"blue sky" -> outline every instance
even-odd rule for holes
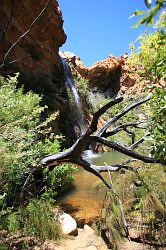
[[[64,28],[67,35],[67,40],[64,46],[59,50],[64,50],[72,52],[77,55],[79,55],[84,63],[88,66],[99,60],[105,59],[111,54],[119,56],[129,51],[129,44],[134,41],[141,34],[145,31],[145,27],[141,26],[135,29],[131,28],[139,18],[135,17],[129,20],[129,16],[137,9],[146,10],[146,7],[143,0],[74,0],[59,0],[60,10],[61,8],[64,20]]]

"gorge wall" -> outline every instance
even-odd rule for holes
[[[117,94],[120,90],[123,94],[130,89],[133,93],[136,91],[134,87],[138,78],[139,78],[138,74],[136,74],[135,69],[129,65],[127,61],[128,56],[129,55],[125,54],[119,57],[116,57],[111,55],[107,58],[103,60],[99,61],[95,63],[91,66],[90,67],[86,67],[81,60],[79,56],[77,56],[70,52],[64,51],[65,52],[60,52],[60,55],[66,59],[74,68],[79,74],[89,82],[90,88],[98,88],[99,91],[104,92],[107,96]]]
[[[58,1],[54,0],[50,0],[48,5],[43,13],[32,28],[29,34],[24,37],[14,48],[11,52],[7,58],[5,67],[0,69],[3,74],[5,72],[9,73],[16,72],[21,69],[25,69],[29,71],[38,72],[44,72],[49,74],[53,66],[59,63],[59,57],[58,53],[59,49],[64,43],[66,40],[66,35],[63,29],[63,23],[62,14],[59,8]],[[32,0],[2,0],[0,3],[0,60],[1,64],[5,54],[11,46],[22,34],[28,30],[33,21],[38,15],[42,10],[46,4],[45,0],[36,1]],[[16,61],[13,63],[9,62]]]

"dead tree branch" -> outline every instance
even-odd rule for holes
[[[140,155],[142,154],[137,153],[132,150],[128,148],[118,144],[118,143],[112,141],[108,141],[107,139],[101,137],[95,136],[91,136],[90,138],[92,142],[96,142],[100,143],[117,151],[124,154],[134,158],[142,161],[146,163],[160,163],[160,160],[159,159],[155,159],[151,157]]]
[[[123,101],[123,97],[119,97],[111,101],[98,110],[97,112],[93,114],[93,118],[91,122],[91,124],[86,133],[86,134],[90,134],[89,135],[93,133],[97,130],[97,127],[98,121],[101,116],[102,115],[110,108],[119,103]]]
[[[9,54],[18,43],[27,35],[29,34],[27,33],[30,33],[32,28],[37,21],[44,12],[49,4],[50,2],[50,0],[47,0],[47,1],[44,7],[40,12],[38,15],[31,24],[28,30],[19,37],[15,43],[13,43],[13,44],[9,49],[4,56],[2,64],[1,63],[0,68],[3,68],[5,64],[7,58]]]
[[[97,124],[100,116],[110,108],[116,104],[122,101],[124,98],[120,97],[103,106],[99,111],[97,111],[94,115],[91,123],[87,132],[83,135],[76,141],[72,147],[60,153],[51,155],[44,158],[40,161],[41,165],[46,166],[53,168],[59,164],[64,163],[72,163],[80,166],[84,168],[85,170],[90,172],[99,177],[109,190],[111,190],[111,187],[101,174],[103,172],[109,171],[112,172],[118,171],[124,168],[124,169],[133,170],[128,164],[133,161],[133,159],[123,163],[111,166],[97,166],[89,163],[83,156],[83,152],[90,143],[100,143],[112,149],[122,153],[133,158],[140,160],[146,163],[160,163],[160,159],[155,159],[151,157],[140,154],[133,150],[138,147],[144,140],[144,137],[139,140],[133,144],[129,147],[125,147],[113,141],[110,141],[98,134],[104,134],[106,129],[114,122],[118,120],[132,109],[139,106],[147,101],[151,98],[149,96],[131,105],[115,116],[107,122],[101,130],[94,135],[97,129]],[[119,130],[129,126],[138,126],[138,123],[129,124],[125,124],[118,127],[113,130],[117,134]]]
[[[121,131],[124,130],[129,127],[140,128],[138,125],[142,122],[136,122],[134,123],[128,123],[120,125],[119,126],[115,128],[110,131],[106,132],[104,137],[106,138],[116,134]]]
[[[106,130],[114,123],[117,121],[131,110],[150,100],[151,95],[146,96],[148,97],[143,98],[143,99],[136,102],[132,104],[123,110],[119,113],[114,116],[114,117],[107,121],[105,125],[95,134],[98,136],[105,137]]]
[[[139,140],[133,144],[128,148],[131,150],[133,150],[139,146],[145,139],[145,137],[150,135],[152,133],[147,132],[149,133],[147,133]]]

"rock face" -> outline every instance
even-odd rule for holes
[[[111,55],[106,59],[101,61],[97,62],[90,67],[86,67],[81,61],[79,56],[74,55],[73,53],[67,52],[60,52],[60,55],[68,60],[68,62],[72,63],[74,67],[80,75],[89,81],[90,88],[91,87],[96,87],[103,92],[104,92],[108,95],[112,94],[116,94],[120,89],[121,87],[122,92],[124,92],[129,88],[135,85],[138,75],[135,74],[134,69],[130,69],[132,68],[127,64],[127,55],[123,55],[120,57],[115,57]]]
[[[39,18],[32,28],[29,34],[26,35],[11,52],[7,58],[5,68],[1,69],[2,73],[4,69],[4,71],[8,73],[16,72],[21,69],[25,69],[29,71],[50,73],[51,69],[55,64],[59,63],[59,54],[58,56],[59,47],[61,47],[66,40],[66,35],[63,29],[63,23],[62,14],[59,8],[57,0],[50,0],[49,3],[44,12]],[[46,2],[45,0],[36,1],[32,0],[16,0],[12,1],[8,0],[2,0],[0,3],[0,62],[1,65],[5,52],[6,53],[13,43],[15,43],[20,36],[30,28],[30,26],[34,20],[39,14],[45,6]],[[8,63],[15,60],[17,60],[15,63],[9,64]]]

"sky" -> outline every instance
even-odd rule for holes
[[[81,59],[85,65],[89,66],[98,61],[106,58],[110,55],[119,56],[129,51],[129,44],[135,41],[139,35],[143,34],[145,30],[145,26],[141,26],[135,29],[132,28],[139,18],[136,17],[129,19],[129,16],[136,10],[147,10],[143,0],[58,0],[63,15],[64,23],[63,27],[67,35],[67,40],[65,44],[60,50],[73,52],[74,54],[79,55]]]

